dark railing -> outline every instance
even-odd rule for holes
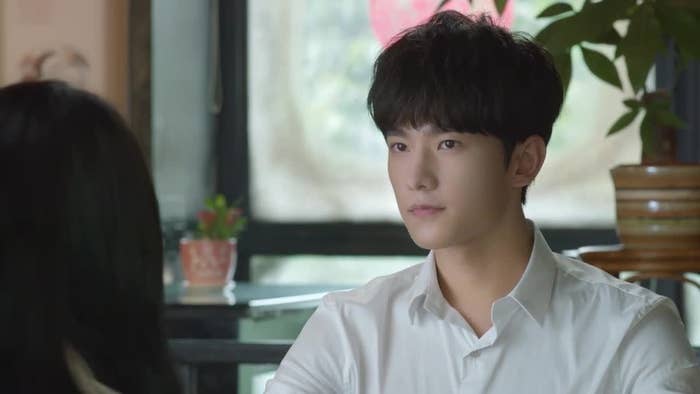
[[[170,339],[168,342],[171,354],[176,365],[184,390],[184,394],[197,394],[199,385],[198,381],[199,369],[202,365],[220,364],[229,365],[235,368],[240,364],[279,364],[291,346],[291,341],[242,342],[234,340],[214,339]]]

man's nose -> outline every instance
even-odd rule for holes
[[[420,152],[415,157],[415,161],[411,169],[408,186],[410,190],[432,190],[436,188],[438,184],[438,181],[436,171],[436,163],[429,153],[424,153]]]

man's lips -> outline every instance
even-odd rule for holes
[[[444,210],[444,207],[436,206],[432,205],[418,204],[419,205],[414,205],[410,207],[408,211],[414,215],[419,217],[423,217],[432,216],[438,214]]]

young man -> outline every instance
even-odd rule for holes
[[[502,30],[485,17],[471,19],[455,12],[441,12],[424,24],[409,30],[385,49],[376,61],[374,79],[368,98],[369,109],[389,148],[388,171],[403,220],[415,244],[430,251],[424,263],[376,280],[355,290],[326,296],[306,325],[267,387],[267,393],[553,393],[700,393],[700,371],[673,301],[636,285],[623,282],[587,264],[552,253],[538,228],[523,216],[526,189],[542,167],[552,127],[562,105],[562,84],[547,52],[529,39]]]

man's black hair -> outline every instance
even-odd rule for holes
[[[443,11],[436,14],[425,23],[409,29],[400,34],[381,53],[374,64],[373,79],[367,98],[368,109],[376,125],[386,138],[388,131],[408,126],[416,128],[429,123],[442,130],[485,134],[497,137],[503,144],[507,166],[515,145],[532,135],[539,135],[548,143],[552,130],[552,126],[560,111],[563,99],[563,87],[551,56],[545,49],[523,34],[510,32],[498,26],[486,15],[469,17],[455,11]],[[521,202],[525,204],[526,186],[522,191]]]

